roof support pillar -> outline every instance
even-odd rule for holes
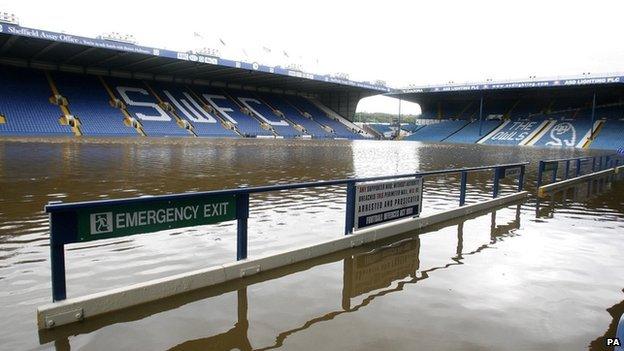
[[[479,127],[479,136],[482,136],[483,120],[483,94],[480,99],[479,118],[480,122]]]
[[[397,128],[396,137],[394,137],[398,139],[400,137],[401,125],[401,106],[402,100],[400,99],[398,99],[398,124]]]
[[[595,117],[596,97],[596,93],[594,89],[593,96],[592,104],[591,119],[591,123],[590,140],[593,140],[594,138],[594,131]]]

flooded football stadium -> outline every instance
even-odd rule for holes
[[[624,307],[621,283],[624,224],[624,182],[591,181],[538,201],[534,196],[525,202],[444,223],[420,232],[406,234],[167,299],[108,314],[76,324],[38,332],[35,308],[51,301],[48,216],[42,210],[46,203],[118,198],[309,181],[398,174],[430,170],[530,161],[525,186],[534,193],[537,160],[584,155],[598,151],[476,145],[423,144],[418,142],[225,139],[58,139],[0,140],[0,221],[1,349],[109,350],[112,342],[117,350],[262,350],[282,348],[292,350],[415,350],[499,349],[518,350],[603,349],[603,338],[612,334]],[[72,245],[66,247],[68,297],[75,297],[236,260],[236,223],[231,222]],[[339,238],[344,230],[345,188],[337,186],[252,195],[249,225],[249,258]],[[423,215],[457,206],[459,176],[425,178],[423,201]],[[492,171],[484,171],[468,178],[467,204],[491,198]],[[501,193],[512,192],[516,184],[505,179]]]

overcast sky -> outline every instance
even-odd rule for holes
[[[184,51],[201,47],[214,47],[220,49],[225,57],[244,59],[243,48],[251,61],[264,61],[271,64],[299,63],[305,71],[316,73],[346,72],[355,80],[385,80],[390,86],[401,87],[410,84],[475,81],[488,79],[526,78],[531,75],[548,76],[624,71],[624,31],[622,24],[624,1],[476,1],[322,1],[182,1],[81,1],[59,0],[54,1],[0,0],[0,10],[15,13],[23,26],[94,37],[108,31],[134,34],[139,44]],[[361,102],[358,110],[373,112],[397,112],[397,102],[387,98],[371,98]],[[417,112],[417,107],[404,103],[403,112]]]

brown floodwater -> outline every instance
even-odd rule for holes
[[[191,293],[95,318],[78,324],[39,333],[36,327],[35,308],[51,300],[48,220],[42,209],[47,202],[105,199],[305,181],[396,174],[437,169],[525,161],[533,161],[527,172],[527,189],[534,190],[537,159],[586,155],[591,151],[378,141],[143,139],[58,139],[0,140],[0,349],[120,350],[250,350],[254,349],[321,350],[603,350],[605,337],[612,336],[624,306],[622,276],[624,272],[624,182],[589,182],[539,201],[535,198],[469,218],[460,218],[420,233],[408,233],[387,241],[337,253]],[[68,297],[74,297],[235,260],[235,222],[71,245],[66,248]],[[344,226],[345,188],[329,187],[252,195],[249,225],[249,257],[310,245],[341,236]],[[458,176],[426,178],[423,199],[423,215],[458,206]],[[469,176],[468,204],[492,197],[491,171]],[[502,194],[516,189],[512,181],[504,180]]]

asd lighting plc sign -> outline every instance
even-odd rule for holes
[[[370,183],[364,183],[356,185],[355,208],[355,230],[382,223],[407,217],[419,216],[422,204],[422,177],[417,178]]]
[[[138,204],[97,207],[93,209],[77,211],[78,223],[78,241],[86,241],[137,234],[153,232],[163,230],[193,226],[212,224],[224,221],[236,219],[236,205],[234,196],[220,196],[201,200],[189,199],[150,202],[143,205]]]

